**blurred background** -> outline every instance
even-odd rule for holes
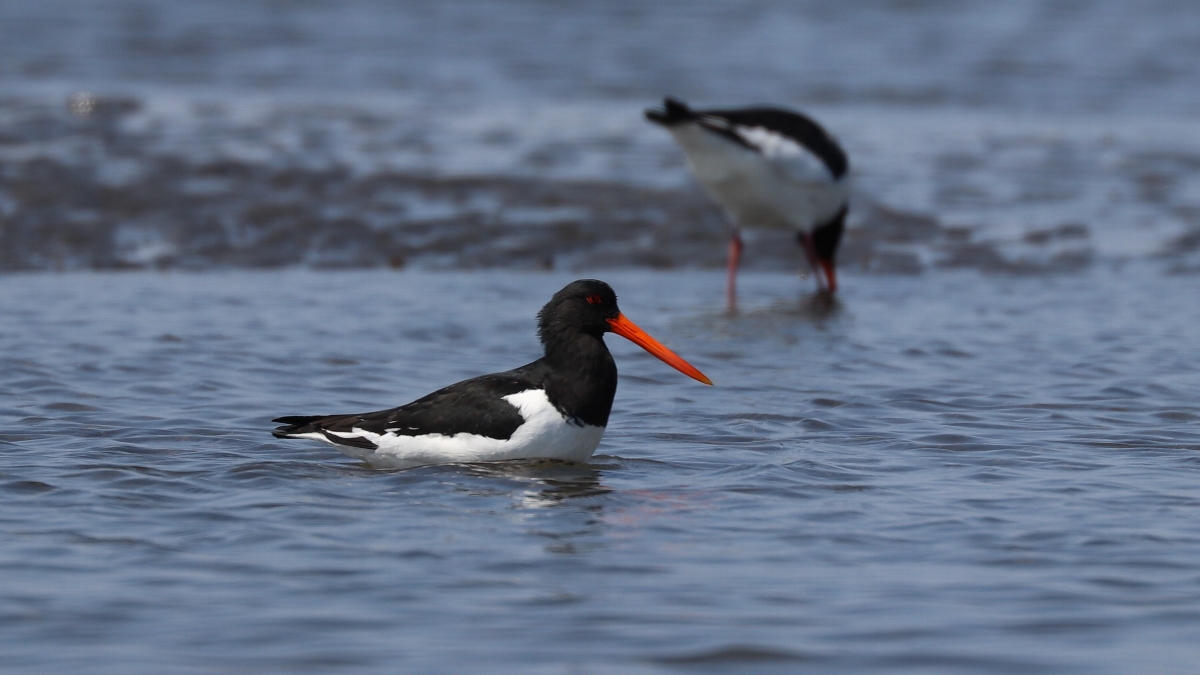
[[[1194,674],[1200,655],[1200,355],[1195,348],[1200,302],[1200,3],[1177,0],[753,0],[467,1],[297,0],[0,0],[0,668],[6,673],[433,673],[675,675],[684,672],[790,673]],[[529,463],[377,471],[322,444],[272,439],[272,417],[385,409],[461,379],[517,366],[539,355],[533,317],[552,293],[579,275],[611,281],[630,317],[714,379],[711,389],[686,379],[624,340],[609,339],[622,379],[604,441],[588,466]],[[696,184],[668,133],[642,119],[668,93],[703,108],[771,103],[808,111],[839,138],[850,154],[853,192],[836,301],[815,303],[791,234],[748,232],[739,312],[724,312],[725,218]]]
[[[843,273],[915,274],[943,266],[1020,273],[1078,270],[1106,260],[1155,259],[1174,272],[1200,270],[1200,11],[1183,0],[1130,3],[1101,0],[754,1],[677,0],[586,3],[536,1],[228,0],[182,3],[166,0],[47,0],[0,3],[0,270],[150,267],[189,268],[281,266],[463,268],[719,267],[724,261],[724,218],[695,185],[668,134],[645,123],[640,112],[670,93],[702,107],[771,103],[807,110],[847,146],[856,183],[851,228],[841,253]],[[788,234],[752,233],[746,264],[769,269],[795,269],[803,260]]]

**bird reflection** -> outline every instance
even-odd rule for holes
[[[814,293],[801,297],[797,306],[797,310],[800,315],[815,319],[826,319],[837,315],[843,308],[843,304],[837,295],[825,290],[821,290]]]
[[[525,492],[522,498],[522,506],[534,508],[551,506],[570,500],[607,494],[613,490],[601,483],[601,470],[590,465],[547,459],[533,459],[512,461],[461,465],[470,475],[483,477],[508,479],[534,483],[535,487]]]
[[[839,296],[826,290],[819,290],[815,292],[802,294],[796,300],[778,300],[767,305],[745,309],[739,306],[726,307],[720,314],[724,319],[733,320],[749,318],[780,317],[789,317],[813,320],[822,320],[834,317],[843,310],[844,306]]]

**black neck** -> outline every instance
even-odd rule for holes
[[[566,417],[591,426],[606,426],[617,386],[617,367],[600,334],[572,331],[555,335],[545,346],[546,352],[542,362],[549,368],[544,381],[549,401]]]

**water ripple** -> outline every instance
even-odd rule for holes
[[[392,665],[438,653],[464,669],[496,663],[612,665],[612,673],[735,669],[748,672],[1130,672],[1144,663],[1140,644],[1155,643],[1161,672],[1185,672],[1200,624],[1196,474],[1200,470],[1196,357],[1175,334],[1200,322],[1190,294],[1169,277],[1096,274],[1059,285],[1060,305],[1024,301],[1041,281],[953,274],[904,281],[855,278],[836,315],[794,313],[786,276],[748,274],[744,315],[713,314],[707,305],[720,296],[720,274],[609,272],[628,314],[713,376],[719,385],[702,390],[630,345],[610,339],[623,375],[609,431],[592,463],[524,462],[376,471],[321,445],[271,439],[269,418],[289,411],[366,409],[402,402],[456,378],[515,365],[536,353],[532,314],[566,276],[540,274],[280,273],[74,275],[5,278],[27,292],[0,295],[0,312],[25,319],[1,334],[0,402],[2,470],[0,646],[29,671],[49,659],[37,645],[61,645],[54,664],[150,664],[184,672],[328,670],[382,672]],[[1091,321],[1060,322],[1053,336],[1038,337],[1051,318],[1080,306],[1104,307]],[[363,293],[394,311],[328,317]],[[1162,311],[1149,331],[1134,297],[1153,297]],[[962,323],[972,307],[1006,315],[1000,323]],[[464,626],[476,626],[470,645],[445,641]],[[88,339],[58,340],[67,322]],[[153,323],[131,318],[133,305],[155,314]],[[897,300],[921,290],[922,306]]]

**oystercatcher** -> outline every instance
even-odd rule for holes
[[[667,128],[684,151],[694,175],[732,220],[728,262],[727,297],[732,308],[736,301],[736,276],[743,248],[740,227],[783,228],[794,229],[820,287],[830,293],[836,290],[835,255],[843,232],[848,206],[848,159],[843,149],[817,122],[800,113],[777,108],[757,107],[723,110],[692,110],[686,103],[667,96],[662,109],[646,109],[646,119]]]
[[[375,412],[342,415],[288,416],[272,420],[283,425],[273,431],[275,437],[312,439],[327,442],[350,455],[382,468],[406,468],[428,464],[549,458],[582,462],[592,455],[606,428],[617,385],[617,367],[603,340],[604,333],[613,332],[627,338],[677,370],[705,384],[712,384],[706,376],[636,326],[620,312],[614,290],[601,280],[577,280],[556,293],[538,314],[538,336],[544,348],[544,357],[514,370],[476,377],[448,386],[403,406]]]

